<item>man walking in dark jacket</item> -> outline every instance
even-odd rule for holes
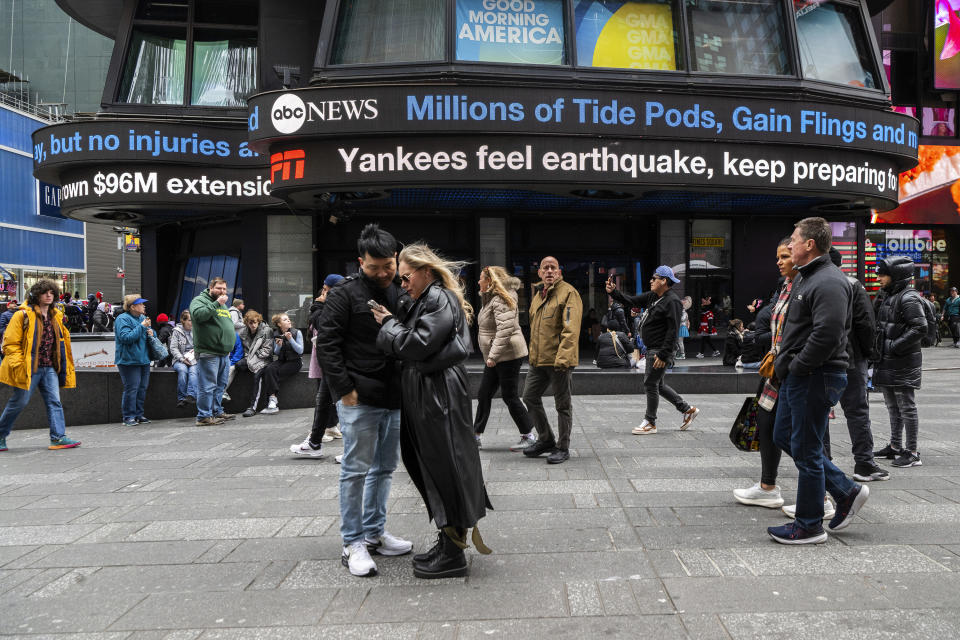
[[[877,268],[878,279],[882,289],[875,302],[879,359],[875,367],[873,381],[875,386],[881,389],[890,419],[891,435],[889,444],[873,455],[893,460],[893,466],[902,468],[922,465],[917,446],[919,422],[914,393],[921,385],[922,360],[921,341],[927,329],[926,315],[920,293],[909,286],[914,274],[914,262],[900,255],[881,260]],[[905,430],[906,442],[902,441]]]
[[[956,287],[951,287],[949,294],[944,303],[942,317],[948,326],[952,339],[954,348],[960,348],[960,296]]]
[[[666,370],[674,362],[682,305],[680,298],[672,290],[672,285],[680,282],[670,267],[663,265],[656,269],[650,281],[651,291],[637,296],[626,296],[616,288],[613,279],[607,279],[606,292],[616,300],[629,307],[641,307],[646,309],[640,323],[641,338],[647,347],[644,385],[646,393],[647,406],[643,422],[632,430],[633,435],[655,434],[659,396],[663,397],[683,414],[679,430],[686,430],[700,410],[686,403],[679,394],[663,382]]]
[[[846,275],[851,291],[852,316],[847,348],[849,363],[847,371],[847,385],[839,401],[846,420],[855,462],[853,478],[861,482],[889,479],[889,472],[877,465],[874,458],[867,386],[868,361],[873,351],[875,327],[874,313],[869,297],[860,281]],[[842,255],[834,248],[830,248],[830,260],[839,268],[842,264]],[[827,438],[826,454],[829,458],[829,438]]]
[[[784,451],[791,455],[799,472],[795,521],[781,527],[769,527],[767,531],[775,541],[785,544],[805,544],[826,542],[827,535],[822,526],[825,486],[836,502],[836,512],[828,527],[832,532],[846,528],[869,494],[869,487],[852,482],[824,455],[823,444],[830,408],[838,402],[846,386],[848,365],[847,340],[851,324],[851,288],[845,276],[825,255],[830,250],[832,234],[830,225],[822,218],[807,218],[796,223],[789,247],[799,274],[793,286],[780,349],[775,361],[775,378],[780,381],[777,411],[774,427],[774,442]]]
[[[388,556],[402,555],[411,552],[412,543],[391,535],[385,530],[386,512],[393,472],[398,465],[400,424],[400,374],[395,362],[375,346],[380,328],[367,303],[372,300],[396,314],[401,289],[396,274],[397,243],[394,237],[373,223],[363,228],[358,244],[360,273],[346,278],[329,291],[319,322],[316,349],[324,379],[337,403],[337,410],[343,436],[344,451],[341,462],[339,501],[341,520],[340,531],[343,543],[341,562],[355,576],[374,576],[378,571],[369,551]]]

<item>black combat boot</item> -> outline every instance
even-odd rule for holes
[[[420,564],[427,563],[440,554],[443,543],[443,539],[447,537],[442,530],[439,530],[436,544],[427,551],[413,556],[413,560],[414,564]]]
[[[463,549],[459,546],[446,533],[440,531],[440,548],[438,554],[424,562],[413,561],[414,575],[419,578],[430,579],[460,577],[467,575],[467,562]]]

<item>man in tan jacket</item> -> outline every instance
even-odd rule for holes
[[[542,282],[536,286],[529,308],[530,334],[529,367],[522,398],[538,432],[538,441],[524,450],[524,456],[537,457],[549,451],[548,464],[559,464],[569,459],[569,444],[572,427],[571,378],[579,359],[578,343],[582,316],[582,300],[575,288],[563,280],[561,268],[556,258],[548,256],[541,261],[538,273]],[[544,409],[542,397],[552,382],[558,419],[559,440],[555,439]]]

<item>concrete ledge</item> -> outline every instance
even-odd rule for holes
[[[122,383],[118,373],[108,369],[77,370],[77,389],[60,390],[67,426],[121,422]],[[755,372],[742,373],[729,367],[717,366],[676,367],[666,378],[672,388],[682,394],[700,394],[755,393],[759,380]],[[643,373],[636,370],[603,370],[586,366],[575,369],[573,380],[574,395],[643,394]],[[194,406],[176,407],[176,372],[170,368],[152,369],[144,413],[151,419],[185,418],[197,414]],[[316,383],[304,372],[283,382],[279,396],[281,408],[305,408],[314,406]],[[231,413],[242,412],[249,404],[252,392],[252,376],[247,372],[239,372],[229,392],[232,399],[224,407]],[[39,393],[35,393],[28,405],[15,424],[16,429],[47,428],[46,412]],[[471,397],[476,398],[482,377],[483,365],[470,363],[468,369]],[[12,393],[12,388],[0,384],[0,406],[6,403]],[[525,378],[527,366],[521,370],[521,378]],[[261,399],[261,409],[266,400]]]

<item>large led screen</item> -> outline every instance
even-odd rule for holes
[[[575,20],[578,64],[584,66],[654,70],[677,70],[676,38],[671,3],[660,1],[583,0],[575,4]]]
[[[563,0],[456,0],[456,56],[458,60],[468,61],[527,64],[536,65],[565,65]]]
[[[936,89],[960,89],[960,0],[936,0],[936,9],[934,13],[934,83]]]

